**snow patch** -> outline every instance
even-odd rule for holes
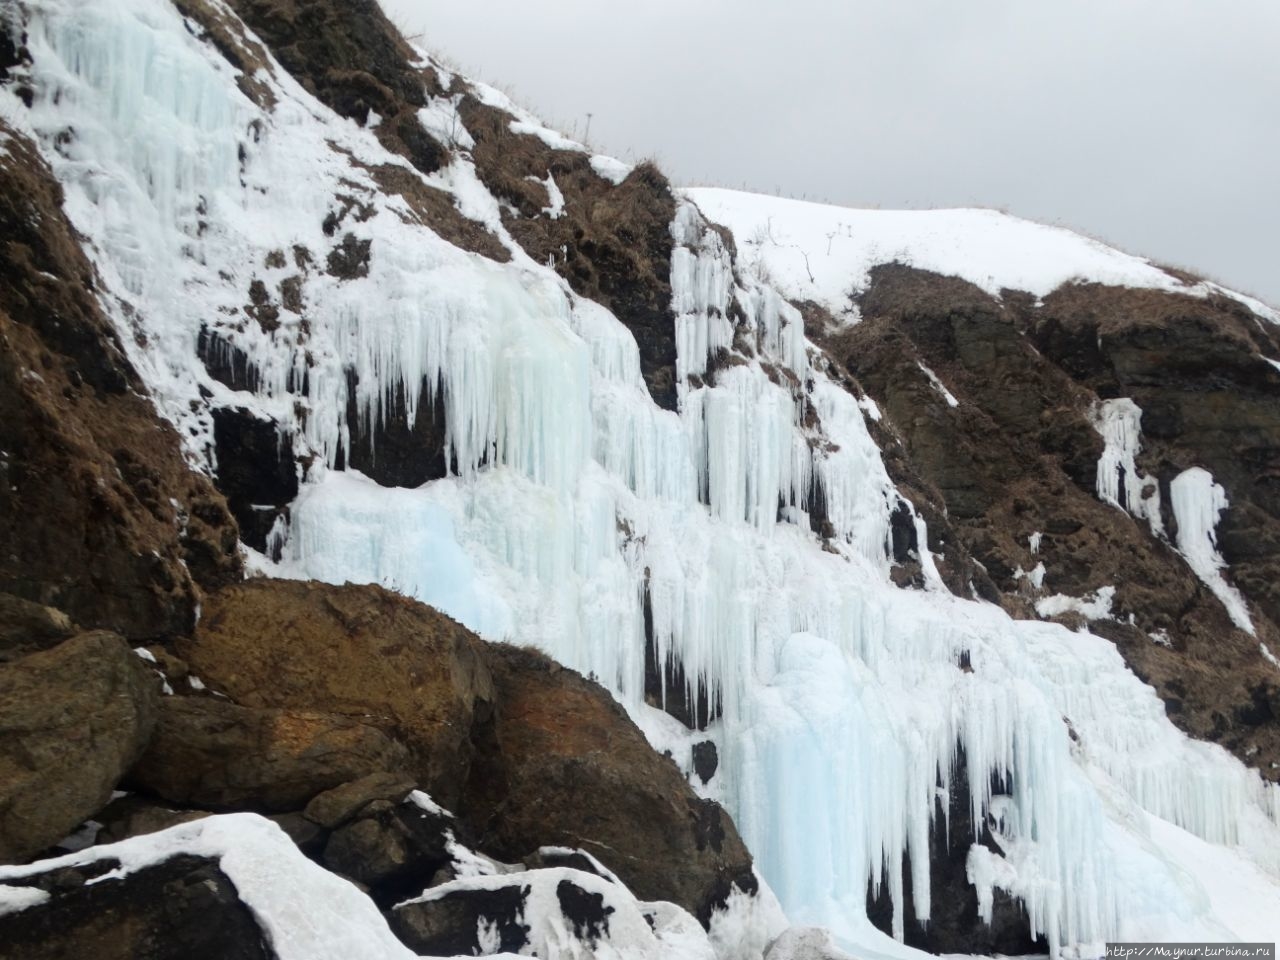
[[[1039,616],[1047,618],[1059,616],[1069,612],[1077,613],[1090,620],[1112,619],[1112,604],[1116,590],[1114,586],[1103,586],[1085,599],[1058,594],[1038,600],[1034,606]]]
[[[926,366],[923,362],[917,361],[917,365],[922,372],[926,375],[934,389],[943,397],[949,407],[954,408],[958,406],[958,401],[931,369]]]

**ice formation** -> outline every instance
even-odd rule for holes
[[[1252,634],[1254,630],[1244,598],[1225,578],[1222,572],[1226,565],[1217,549],[1216,528],[1220,514],[1228,505],[1225,492],[1208,471],[1196,466],[1180,473],[1170,484],[1171,505],[1177,524],[1177,547],[1192,569],[1222,603],[1236,626]]]
[[[903,852],[910,852],[916,915],[930,915],[927,846],[939,792],[969,782],[974,823],[992,822],[1002,852],[973,855],[970,872],[985,896],[998,886],[1019,898],[1055,953],[1165,934],[1246,935],[1217,908],[1156,825],[1175,824],[1232,864],[1257,864],[1260,916],[1280,916],[1278,793],[1219,748],[1187,740],[1107,641],[1049,623],[1015,622],[994,606],[952,598],[941,586],[921,517],[914,517],[927,591],[900,591],[890,584],[889,518],[900,502],[865,422],[879,411],[833,378],[783,293],[735,264],[694,203],[682,202],[672,227],[679,413],[659,409],[648,398],[633,336],[607,309],[581,299],[509,239],[463,148],[468,136],[447,104],[433,103],[423,123],[453,130],[451,166],[430,178],[513,250],[507,266],[465,253],[414,222],[398,197],[380,194],[367,168],[403,164],[366,131],[329,113],[277,67],[267,76],[277,102],[260,109],[236,88],[234,72],[163,0],[29,0],[36,101],[24,117],[66,190],[66,205],[111,295],[105,299],[158,403],[181,429],[196,462],[209,462],[211,419],[200,390],[271,419],[315,460],[287,527],[277,530],[283,563],[258,562],[276,575],[385,583],[426,600],[490,638],[534,644],[608,685],[651,734],[660,729],[642,701],[647,619],[658,657],[681,662],[689,684],[706,683],[721,714],[709,732],[721,750],[715,792],[729,807],[790,920],[830,927],[844,943],[895,950],[864,918],[867,886],[890,889],[902,935]],[[920,226],[912,262],[1034,292],[1057,281],[1054,264],[1104,280],[1175,283],[1148,265],[1059,231],[984,214],[854,216],[829,244],[892,254],[903,230]],[[375,422],[402,391],[412,419],[442,404],[451,475],[416,489],[389,490],[335,465],[349,438],[347,383],[355,382],[355,415]],[[272,251],[330,249],[322,224],[353,191],[372,212],[341,227],[372,246],[368,277],[345,282],[305,266],[267,267]],[[1182,552],[1213,574],[1214,487],[1194,474],[1174,486]],[[296,273],[307,274],[306,319],[281,305],[279,328],[268,333],[241,312],[252,278],[274,285]],[[237,393],[211,378],[196,355],[202,330],[248,358],[257,390]],[[752,229],[760,198],[694,190],[707,215]],[[1113,406],[1114,457],[1130,474],[1138,421]],[[743,897],[732,922],[720,916],[720,945],[754,922]],[[982,227],[993,241],[960,251],[946,238]],[[576,148],[517,111],[519,129]],[[842,260],[838,301],[858,272]],[[622,164],[592,159],[602,176],[621,176]],[[512,110],[501,94],[480,86],[481,95]],[[993,772],[1010,793],[992,795]]]
[[[1100,499],[1147,521],[1154,536],[1163,536],[1163,522],[1161,517],[1159,484],[1156,478],[1139,474],[1135,460],[1141,448],[1141,408],[1129,397],[1101,401],[1093,412],[1093,425],[1104,440],[1104,450],[1097,467],[1097,493]]]

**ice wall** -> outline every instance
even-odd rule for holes
[[[706,683],[722,716],[710,729],[723,761],[716,785],[792,918],[836,927],[849,943],[869,936],[862,913],[867,886],[888,885],[903,921],[902,852],[911,852],[916,915],[930,914],[927,846],[939,792],[949,790],[963,755],[976,823],[991,823],[1002,852],[975,857],[973,875],[986,896],[998,885],[1019,897],[1055,949],[1158,935],[1161,922],[1221,934],[1201,887],[1150,838],[1147,810],[1211,842],[1279,852],[1276,793],[1220,750],[1185,740],[1107,642],[1051,624],[1013,622],[996,608],[947,596],[926,548],[920,558],[929,591],[900,591],[890,585],[889,516],[899,500],[863,419],[875,406],[849,392],[805,341],[801,316],[769,286],[737,271],[722,240],[686,202],[672,223],[679,413],[659,410],[647,396],[632,335],[608,310],[575,297],[555,274],[511,243],[470,166],[461,129],[452,166],[430,179],[512,247],[513,263],[500,266],[455,248],[408,217],[400,199],[380,194],[367,168],[404,162],[384,152],[371,133],[332,116],[277,69],[272,110],[259,109],[237,90],[233,71],[161,0],[31,0],[30,37],[38,90],[29,121],[67,192],[67,207],[102,274],[110,307],[161,406],[183,430],[194,458],[208,457],[209,403],[239,403],[275,420],[317,456],[288,528],[280,574],[385,583],[432,603],[491,638],[535,644],[608,685],[631,710],[642,711],[645,643],[684,666],[689,684]],[[412,418],[442,403],[452,475],[415,490],[388,490],[332,467],[347,436],[347,388],[355,381],[355,415],[375,420],[402,389]],[[321,226],[353,194],[370,212],[341,226],[372,246],[368,276],[343,282],[318,266],[334,243]],[[215,329],[252,359],[260,389],[237,393],[211,379],[195,355],[201,328]],[[303,312],[281,305],[279,327],[268,332],[244,313],[251,279],[274,287],[295,274],[306,280]],[[1132,473],[1138,421],[1118,406],[1101,420],[1113,461]],[[991,773],[1010,786],[1008,796],[990,795]]]

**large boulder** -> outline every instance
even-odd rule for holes
[[[23,881],[43,892],[44,900],[19,911],[0,914],[0,960],[263,960],[272,960],[275,956],[249,908],[240,902],[235,888],[213,859],[181,854],[118,879],[98,879],[118,864],[112,859],[56,869]]]
[[[534,651],[504,644],[487,648],[498,699],[492,719],[477,728],[478,751],[459,811],[471,826],[481,849],[504,860],[524,860],[543,846],[579,847],[594,855],[643,900],[670,900],[706,922],[736,886],[749,893],[756,890],[751,858],[731,819],[718,804],[698,798],[674,763],[655,752],[622,708],[604,688]]]
[[[159,695],[156,679],[119,636],[101,630],[76,636],[57,646],[0,666],[0,862],[23,858],[57,842],[109,800],[113,788],[142,752],[154,727]]]
[[[154,738],[129,778],[134,784],[170,802],[226,809],[297,810],[318,793],[378,771],[405,770],[409,765],[408,750],[374,726],[353,717],[311,711],[244,707],[213,697],[168,697],[162,702]]]
[[[262,580],[235,585],[210,598],[194,637],[177,642],[178,651],[204,683],[247,707],[318,711],[357,718],[386,730],[407,746],[413,780],[447,806],[456,800],[472,759],[471,727],[475,716],[487,717],[493,698],[492,680],[479,652],[483,643],[459,624],[435,610],[377,587]]]

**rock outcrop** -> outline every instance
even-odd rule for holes
[[[98,282],[61,207],[63,193],[37,150],[24,136],[0,122],[5,147],[0,159],[0,429],[0,590],[60,609],[85,628],[109,628],[136,640],[185,631],[193,625],[202,589],[212,589],[241,577],[236,527],[222,499],[207,478],[189,469],[174,428],[158,417],[116,333],[100,307]]]
[[[100,631],[78,635],[55,647],[0,666],[0,862],[23,858],[53,845],[107,803],[117,782],[142,752],[154,726],[159,694],[157,680],[119,636]]]
[[[929,519],[930,547],[947,558],[940,565],[956,593],[977,592],[1021,617],[1036,617],[1035,603],[1054,594],[1083,599],[1114,586],[1110,612],[1088,622],[1091,630],[1113,641],[1132,670],[1158,690],[1173,721],[1191,736],[1219,742],[1270,779],[1280,774],[1280,680],[1259,645],[1280,651],[1272,592],[1280,556],[1280,506],[1273,477],[1280,460],[1280,374],[1265,358],[1280,355],[1280,328],[1262,324],[1235,300],[1085,285],[1065,285],[1038,304],[1011,290],[999,301],[964,281],[893,264],[875,268],[860,303],[864,319],[825,344],[887,414],[882,430],[886,464]],[[1242,629],[1179,553],[1169,483],[1191,466],[1208,468],[1230,502],[1216,534],[1232,580],[1248,599],[1256,637]],[[1105,445],[1096,423],[1101,403],[1130,398],[1142,412],[1137,476],[1120,475],[1120,494],[1149,477],[1159,497],[1161,533],[1148,522],[1098,498],[1098,467]],[[959,402],[952,407],[921,368],[923,363]],[[1068,611],[1065,622],[1082,623],[1081,615]],[[975,559],[981,576],[962,566]]]

